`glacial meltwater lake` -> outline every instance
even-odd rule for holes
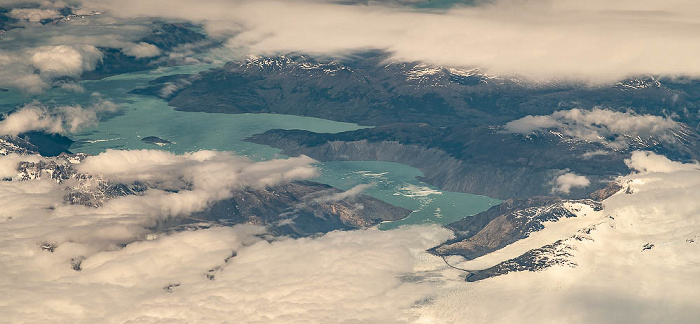
[[[254,160],[262,160],[285,157],[278,149],[244,141],[247,137],[272,129],[297,129],[325,133],[333,133],[361,129],[359,125],[316,118],[274,114],[231,114],[176,111],[163,100],[152,96],[129,94],[131,90],[148,86],[149,80],[168,75],[196,73],[214,66],[201,64],[196,65],[161,68],[156,70],[123,74],[95,81],[81,81],[85,91],[77,93],[58,89],[51,89],[40,95],[29,96],[13,91],[0,93],[0,107],[5,112],[35,100],[49,106],[78,104],[88,106],[101,99],[113,102],[121,108],[119,113],[104,119],[97,126],[67,135],[75,141],[70,150],[91,154],[98,154],[108,149],[158,149],[181,153],[207,149],[234,152]],[[314,180],[345,190],[363,184],[372,184],[363,193],[401,207],[415,211],[407,218],[400,221],[382,223],[380,229],[389,229],[408,224],[437,223],[447,224],[466,216],[481,212],[501,202],[497,199],[469,194],[443,191],[422,182],[415,178],[422,175],[420,170],[403,164],[374,161],[337,161],[317,163],[322,175]],[[147,136],[157,136],[174,144],[158,146],[140,141]]]

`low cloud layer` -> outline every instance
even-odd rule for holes
[[[343,55],[356,50],[379,49],[393,52],[393,60],[423,61],[432,64],[460,67],[479,67],[492,74],[520,76],[536,80],[560,80],[575,79],[593,82],[608,82],[639,74],[700,76],[700,65],[695,58],[700,54],[700,26],[697,22],[700,15],[700,5],[692,0],[658,1],[551,1],[533,0],[521,1],[507,0],[480,2],[475,6],[458,6],[446,11],[424,11],[392,5],[346,5],[321,1],[201,1],[189,0],[167,1],[128,1],[88,0],[91,6],[104,8],[114,15],[126,17],[139,16],[182,18],[205,23],[209,32],[215,35],[236,35],[229,40],[230,47],[256,54],[271,54],[290,51],[326,55]]]
[[[79,78],[82,73],[94,70],[104,58],[100,48],[111,48],[120,50],[126,55],[138,58],[145,58],[160,55],[160,51],[155,45],[137,41],[148,34],[153,25],[151,20],[139,19],[119,19],[102,14],[90,7],[81,6],[76,2],[67,3],[62,1],[13,1],[7,4],[0,4],[4,8],[10,9],[6,15],[19,20],[11,24],[16,27],[2,32],[0,38],[0,87],[19,89],[23,92],[31,94],[39,93],[51,87],[56,80]],[[61,10],[70,7],[74,15],[64,16]],[[18,8],[6,7],[14,5],[23,7]]]
[[[696,160],[696,163],[683,163],[672,161],[665,157],[650,152],[640,151],[634,151],[629,159],[625,160],[625,162],[631,169],[643,174],[650,173],[671,173],[684,171],[689,172],[696,171],[700,171],[700,165]]]
[[[611,148],[618,149],[626,148],[638,137],[644,140],[654,140],[673,145],[677,144],[677,134],[681,132],[682,126],[670,118],[650,115],[639,115],[629,112],[619,112],[597,108],[590,110],[575,109],[555,112],[551,115],[535,116],[528,116],[504,124],[504,132],[527,135],[538,131],[553,130],[560,133],[564,136],[578,140],[601,143]]]
[[[28,51],[31,65],[43,75],[56,76],[78,76],[84,71],[89,71],[94,69],[98,61],[102,58],[102,54],[98,49],[91,45],[75,46],[60,45],[54,46],[39,47]]]
[[[152,214],[167,213],[159,203],[147,209],[139,209],[139,201],[121,209],[109,204],[96,208],[63,205],[60,185],[48,180],[0,181],[0,203],[4,206],[0,223],[0,275],[0,303],[6,306],[3,317],[11,322],[63,321],[144,322],[214,322],[227,321],[257,323],[275,322],[294,323],[325,322],[452,323],[467,320],[476,323],[509,322],[538,323],[549,321],[573,323],[658,322],[687,322],[699,316],[694,284],[700,258],[697,193],[700,188],[700,170],[697,164],[682,164],[648,152],[634,152],[627,164],[638,172],[618,180],[630,189],[605,200],[605,210],[562,220],[591,225],[584,239],[575,241],[572,260],[577,267],[555,267],[539,272],[512,273],[475,283],[465,283],[462,272],[446,266],[440,258],[426,254],[423,250],[452,237],[450,232],[437,226],[408,227],[389,231],[367,230],[330,233],[317,238],[291,239],[264,237],[265,228],[254,226],[219,227],[152,236],[140,224],[145,210]],[[215,186],[198,173],[222,174],[218,164],[237,164],[245,162],[210,151],[181,156],[149,151],[112,152],[86,160],[82,170],[101,170],[109,179],[138,180],[161,186],[181,186],[189,182],[196,186]],[[562,229],[549,232],[551,223],[527,240],[561,240]],[[269,174],[270,165],[240,168]],[[0,166],[16,162],[20,156],[0,157]],[[41,248],[47,242],[53,251]],[[648,243],[655,245],[650,249],[642,248]],[[126,169],[133,162],[133,173]],[[144,194],[143,199],[158,199]]]
[[[79,172],[98,175],[107,180],[123,183],[131,183],[135,182],[146,183],[152,188],[142,196],[130,196],[109,201],[104,207],[121,211],[128,210],[160,218],[172,216],[185,215],[202,210],[212,202],[231,197],[231,190],[249,187],[258,189],[298,180],[304,180],[317,176],[318,172],[311,164],[314,160],[305,156],[280,160],[272,160],[260,162],[253,162],[244,157],[237,156],[227,152],[201,151],[179,155],[157,150],[142,150],[132,151],[108,150],[100,155],[89,157],[75,167]]]
[[[84,243],[94,249],[100,249],[107,245],[129,242],[144,235],[144,227],[153,226],[158,219],[187,215],[204,209],[212,202],[230,197],[233,189],[260,188],[316,176],[317,170],[311,165],[312,159],[304,157],[256,162],[229,153],[210,151],[202,151],[180,155],[155,150],[123,151],[110,150],[99,155],[86,157],[81,163],[68,162],[59,158],[40,158],[47,163],[56,161],[76,169],[83,176],[58,183],[45,173],[11,174],[12,164],[16,168],[19,161],[37,161],[37,156],[19,157],[15,155],[1,156],[0,163],[3,178],[16,179],[10,182],[0,182],[7,197],[5,213],[18,224],[39,219],[48,227],[56,227],[50,230],[37,228],[40,233],[43,229],[44,240],[60,244],[68,241]],[[90,193],[98,191],[106,181],[128,185],[136,184],[145,189],[139,194],[107,199],[99,203],[100,208],[64,204],[64,196],[73,191]],[[47,196],[47,200],[33,202],[35,197],[24,189]],[[28,177],[35,180],[17,181]]]
[[[154,45],[144,42],[139,42],[141,43],[126,46],[121,50],[124,54],[138,58],[143,58],[154,57],[160,55],[161,53],[160,49]]]
[[[566,194],[570,193],[572,188],[580,187],[586,187],[590,185],[590,181],[587,177],[573,173],[567,173],[560,175],[554,179],[554,186],[552,189],[552,193],[562,193]]]
[[[253,235],[263,232],[259,227],[237,226],[178,233],[153,240],[133,243],[120,250],[102,252],[82,261],[80,273],[71,269],[68,257],[79,250],[68,244],[60,247],[53,253],[32,251],[36,246],[28,246],[21,250],[36,254],[26,259],[13,253],[14,260],[23,262],[2,270],[4,276],[0,283],[6,292],[0,299],[8,308],[4,319],[12,321],[99,321],[109,323],[140,322],[144,323],[173,322],[203,323],[210,322],[280,323],[363,322],[398,323],[409,321],[414,316],[408,312],[413,304],[433,291],[433,285],[402,281],[399,276],[414,271],[415,257],[423,249],[446,237],[447,232],[436,227],[427,227],[381,232],[376,230],[332,233],[316,239],[282,240],[269,243]],[[14,274],[13,271],[24,271],[40,259],[44,266],[31,272],[32,276]],[[234,252],[235,257],[226,261]]]
[[[278,322],[291,323],[326,322],[405,322],[416,317],[409,312],[413,304],[434,292],[435,285],[402,279],[405,274],[413,272],[420,256],[426,256],[425,249],[450,237],[450,232],[437,226],[425,226],[385,232],[376,230],[331,233],[317,238],[291,239],[263,237],[264,227],[248,225],[221,227],[154,235],[144,227],[154,218],[191,212],[202,204],[186,205],[196,198],[202,201],[220,199],[219,195],[234,188],[263,186],[310,177],[316,172],[306,157],[255,163],[228,153],[207,151],[178,155],[157,151],[111,151],[88,158],[75,166],[81,172],[94,172],[107,180],[145,183],[150,188],[141,196],[118,197],[97,208],[63,204],[63,190],[72,183],[58,184],[51,179],[0,181],[0,202],[3,206],[0,221],[0,248],[8,253],[0,253],[0,289],[7,293],[0,295],[0,304],[6,305],[2,318],[11,322],[87,322],[98,321],[110,323],[136,322],[213,322],[228,321],[254,323]],[[19,160],[36,160],[40,157],[0,156],[0,171],[8,175]]]
[[[27,104],[13,112],[6,115],[0,121],[0,135],[8,135],[15,136],[25,132],[36,131],[58,134],[64,134],[68,132],[75,132],[85,127],[92,127],[97,125],[101,116],[108,114],[112,114],[118,111],[119,107],[109,101],[99,99],[97,102],[90,106],[85,108],[79,105],[69,106],[48,107],[36,101]]]

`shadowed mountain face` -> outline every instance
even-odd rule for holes
[[[293,156],[303,154],[322,161],[339,160],[377,160],[404,163],[420,169],[424,174],[421,180],[446,190],[479,194],[502,199],[551,194],[552,181],[563,170],[589,176],[595,190],[605,185],[610,177],[627,172],[627,168],[623,161],[626,156],[625,152],[611,151],[592,160],[581,158],[586,152],[599,149],[601,145],[581,143],[566,143],[550,133],[528,138],[511,134],[502,134],[488,128],[443,129],[425,125],[404,125],[385,126],[353,132],[337,134],[315,134],[310,132],[275,130],[251,137],[250,141],[282,148],[284,153]],[[574,197],[585,197],[591,188],[575,188],[568,194]]]
[[[0,136],[0,154],[16,153],[21,154],[39,154],[50,157],[59,155],[62,153],[70,153],[69,148],[73,141],[67,137],[57,134],[47,134],[43,132],[26,132],[17,137],[8,136],[6,135]]]
[[[579,84],[563,83],[534,84],[512,79],[487,76],[476,70],[468,71],[426,66],[418,63],[387,63],[385,54],[374,52],[359,55],[340,61],[321,61],[301,55],[259,58],[236,62],[195,75],[177,75],[154,80],[149,88],[137,89],[135,93],[161,96],[178,110],[229,113],[275,113],[309,116],[376,126],[372,128],[337,134],[321,134],[290,130],[274,130],[251,137],[250,141],[283,149],[289,155],[305,154],[322,161],[343,160],[377,160],[403,163],[422,169],[424,181],[445,190],[480,194],[502,199],[551,195],[556,177],[568,172],[588,177],[590,186],[573,188],[557,193],[566,197],[579,198],[605,186],[611,178],[629,172],[624,161],[634,149],[650,150],[680,160],[697,159],[700,151],[700,138],[694,128],[699,122],[700,82],[688,80],[659,80],[652,78],[631,79],[614,85],[594,87]],[[595,107],[622,112],[632,109],[638,114],[671,115],[681,126],[671,142],[652,137],[644,138],[623,132],[602,136],[601,141],[570,138],[554,130],[533,131],[529,134],[507,134],[503,124],[530,115],[549,115],[556,111],[578,108],[591,109]],[[606,136],[624,138],[628,145],[612,148],[605,144]]]
[[[183,46],[188,46],[191,51],[198,52],[216,46],[216,43],[210,40],[204,35],[193,30],[190,24],[154,23],[151,33],[138,41],[154,45],[161,51],[161,54],[153,57],[138,58],[124,54],[121,50],[112,48],[99,48],[103,54],[102,60],[93,71],[85,71],[80,78],[93,80],[124,73],[148,70],[163,66],[182,64],[185,63],[169,57],[166,54]]]
[[[230,224],[246,224],[269,225],[272,233],[297,237],[329,232],[335,230],[347,230],[365,228],[376,225],[383,221],[392,221],[405,218],[412,211],[394,206],[365,195],[332,199],[326,198],[343,192],[330,186],[308,181],[298,181],[293,183],[257,190],[242,190],[234,192],[233,197],[215,203],[204,211],[193,215],[189,218],[181,218],[176,221],[181,225],[204,220]]]
[[[301,55],[254,58],[240,62],[230,62],[222,67],[203,72],[196,76],[180,76],[189,82],[165,96],[178,110],[234,113],[255,112],[303,115],[376,126],[394,123],[426,123],[436,126],[459,125],[465,127],[481,126],[487,124],[498,125],[529,115],[546,115],[558,110],[602,106],[617,110],[632,108],[639,114],[676,114],[678,120],[694,127],[699,122],[700,82],[693,80],[658,80],[654,78],[631,79],[611,86],[590,87],[582,84],[562,83],[535,84],[512,79],[487,76],[476,70],[460,70],[428,66],[418,63],[386,63],[387,56],[381,53],[371,52],[340,61],[322,61]],[[174,81],[166,78],[155,81],[152,88],[139,90],[142,93],[160,94],[158,90]]]
[[[10,24],[13,20],[7,16],[7,12],[10,11],[6,8],[0,8],[0,32],[4,32],[6,30],[11,28]]]

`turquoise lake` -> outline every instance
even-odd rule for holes
[[[155,97],[129,94],[130,90],[147,86],[149,81],[162,76],[187,73],[195,73],[212,67],[212,65],[196,65],[166,68],[150,71],[123,74],[95,81],[82,81],[85,92],[77,93],[54,89],[39,95],[28,97],[13,91],[0,93],[0,106],[6,112],[35,99],[48,106],[81,104],[86,107],[100,98],[111,101],[120,106],[120,112],[101,121],[98,126],[68,135],[76,142],[70,149],[75,152],[98,154],[108,149],[160,149],[178,153],[207,149],[231,151],[255,160],[262,160],[285,157],[278,149],[243,141],[247,137],[272,129],[296,129],[327,133],[333,133],[361,129],[359,125],[315,118],[273,114],[230,114],[176,111],[163,100]],[[415,211],[402,221],[382,223],[380,229],[389,229],[409,224],[435,223],[446,224],[485,210],[501,201],[487,197],[439,190],[415,178],[422,175],[421,171],[410,166],[388,162],[368,161],[318,163],[317,167],[321,170],[321,176],[313,180],[345,190],[361,184],[372,184],[363,193],[401,207]],[[161,147],[142,142],[142,137],[155,136],[174,142]]]

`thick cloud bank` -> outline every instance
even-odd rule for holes
[[[320,1],[231,1],[209,0],[148,1],[130,0],[123,1],[89,0],[90,5],[108,10],[111,14],[125,17],[140,16],[183,18],[205,23],[210,33],[217,35],[236,35],[228,41],[231,48],[244,49],[254,54],[268,54],[290,51],[334,55],[367,49],[379,49],[391,51],[395,60],[422,61],[432,64],[462,67],[481,67],[488,73],[503,75],[518,75],[536,79],[581,79],[593,82],[607,82],[639,74],[700,76],[700,64],[696,59],[700,54],[700,5],[693,0],[657,1],[614,1],[596,0],[583,2],[571,0],[550,1],[540,0],[516,1],[512,0],[484,1],[475,7],[458,6],[446,11],[420,11],[410,8],[387,5],[344,5]]]
[[[537,131],[554,130],[567,137],[585,141],[601,143],[611,148],[618,149],[627,148],[631,142],[639,138],[645,140],[652,139],[667,144],[675,145],[679,134],[682,130],[682,126],[670,118],[650,115],[638,115],[631,112],[619,112],[598,108],[590,110],[575,109],[555,112],[551,115],[537,116],[527,116],[504,124],[504,130],[509,133],[514,133],[526,135]]]
[[[112,48],[134,58],[148,58],[163,54],[157,46],[139,40],[148,33],[153,18],[187,20],[203,24],[209,34],[220,39],[239,57],[246,54],[265,55],[293,52],[331,56],[343,56],[359,51],[379,49],[390,52],[394,61],[420,61],[433,65],[482,69],[485,73],[541,81],[573,80],[594,83],[607,83],[637,75],[681,76],[700,77],[700,64],[695,58],[700,56],[700,5],[693,0],[655,1],[620,1],[526,0],[477,1],[473,6],[455,6],[448,10],[419,10],[413,7],[375,1],[365,4],[334,1],[306,0],[279,1],[269,0],[153,0],[86,0],[71,9],[79,15],[70,19],[61,15],[60,10],[67,3],[40,1],[13,1],[16,5],[33,3],[39,7],[9,8],[8,16],[19,20],[23,27],[6,31],[0,39],[0,86],[18,88],[31,93],[42,92],[58,77],[75,77],[86,71],[93,70],[103,57],[100,48]],[[48,18],[56,23],[42,24]]]
[[[226,153],[207,151],[178,155],[160,151],[110,151],[73,165],[81,173],[102,174],[96,179],[147,184],[143,195],[112,198],[98,208],[64,204],[65,191],[90,184],[48,179],[0,181],[0,250],[0,302],[4,320],[12,322],[183,322],[316,323],[339,322],[421,323],[564,322],[688,322],[699,316],[696,279],[700,255],[697,193],[700,189],[700,165],[678,163],[648,152],[635,152],[626,163],[637,172],[618,180],[626,189],[604,201],[605,209],[599,212],[588,210],[582,215],[556,223],[503,250],[459,266],[492,265],[530,249],[564,238],[571,247],[573,267],[554,267],[541,272],[512,273],[475,283],[465,283],[462,272],[446,266],[442,260],[423,251],[451,237],[451,232],[436,226],[411,227],[388,231],[368,230],[332,233],[317,238],[290,239],[266,237],[264,228],[253,226],[218,227],[156,235],[146,228],[155,219],[180,215],[201,209],[207,202],[225,197],[232,188],[262,186],[311,177],[316,173],[308,158],[254,162]],[[39,161],[41,157],[12,155],[0,157],[0,173],[8,178],[19,161]],[[579,239],[568,238],[580,228],[589,228]]]
[[[212,228],[156,235],[143,228],[151,219],[195,211],[204,201],[219,199],[234,187],[270,185],[309,177],[316,173],[308,158],[254,162],[225,153],[207,151],[178,155],[157,151],[109,151],[75,165],[80,172],[99,172],[105,179],[146,183],[150,188],[141,196],[115,198],[98,208],[63,204],[63,192],[70,183],[58,184],[51,179],[0,181],[0,203],[3,207],[0,229],[0,301],[4,321],[15,323],[48,322],[56,323],[83,322],[124,323],[189,322],[303,323],[316,322],[405,322],[416,316],[407,311],[418,301],[433,292],[434,285],[404,279],[404,275],[412,272],[424,250],[450,237],[449,231],[435,226],[416,227],[387,232],[372,230],[330,233],[321,237],[296,240],[266,237],[264,228],[250,225]],[[36,160],[40,157],[0,156],[0,170],[6,173],[20,160]]]

